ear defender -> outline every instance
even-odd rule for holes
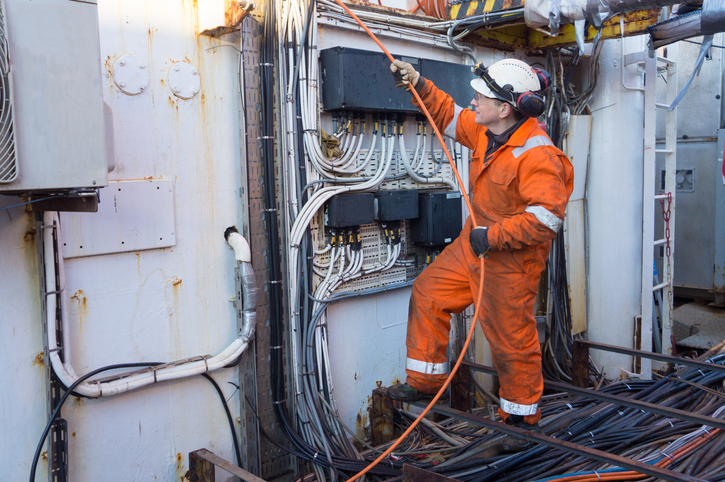
[[[539,92],[543,92],[548,88],[551,83],[551,78],[548,72],[542,69],[534,68],[532,66],[532,69],[536,74],[539,81],[541,87]]]
[[[543,114],[545,107],[545,103],[542,97],[533,92],[523,92],[525,93],[518,94],[516,100],[516,109],[526,116],[536,118]]]

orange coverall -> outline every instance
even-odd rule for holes
[[[475,113],[454,104],[450,96],[436,88],[430,81],[421,78],[418,92],[440,130],[471,150],[469,193],[478,226],[489,226],[488,239],[492,250],[485,262],[485,277],[479,319],[492,351],[493,361],[500,380],[500,413],[505,421],[512,414],[524,416],[524,421],[533,424],[541,418],[538,405],[543,389],[540,349],[533,310],[537,288],[553,239],[563,222],[566,205],[573,188],[573,168],[566,156],[555,147],[534,118],[527,119],[498,150],[484,160],[488,139],[485,127],[474,122]],[[473,252],[469,242],[469,234],[473,226],[469,216],[460,235],[415,281],[409,308],[407,335],[407,383],[423,393],[435,393],[446,380],[450,316],[461,312],[473,302],[478,293],[480,277],[480,262]]]

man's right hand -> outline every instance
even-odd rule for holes
[[[409,84],[415,87],[420,77],[420,75],[410,63],[404,62],[401,60],[396,60],[390,65],[390,69],[395,79],[397,87],[403,87],[410,91]]]

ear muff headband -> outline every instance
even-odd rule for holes
[[[550,83],[550,75],[544,70],[533,68],[532,69],[537,76],[541,89],[537,92],[528,92],[518,93],[502,88],[490,75],[481,61],[474,67],[474,73],[481,78],[492,92],[499,100],[510,103],[514,108],[524,115],[530,117],[539,117],[545,111],[545,103],[540,93],[546,90]]]

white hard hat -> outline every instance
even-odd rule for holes
[[[532,92],[538,92],[542,88],[537,75],[533,68],[523,61],[516,59],[506,59],[493,63],[487,70],[489,75],[501,88],[515,93]],[[470,82],[473,89],[488,98],[497,99],[509,101],[494,94],[483,78],[476,78]]]

